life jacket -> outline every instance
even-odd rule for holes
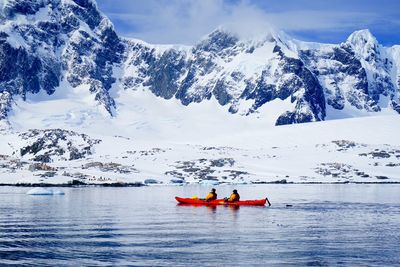
[[[240,198],[239,194],[235,193],[232,193],[230,197],[228,198],[227,202],[235,202],[240,200]]]
[[[206,201],[211,201],[217,199],[217,194],[212,192],[209,192],[207,196],[205,198]]]

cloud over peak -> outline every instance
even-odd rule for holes
[[[235,32],[244,37],[261,34],[269,32],[271,28],[284,31],[300,39],[312,41],[327,42],[340,42],[345,40],[350,33],[358,29],[369,28],[384,43],[400,43],[400,37],[396,32],[400,26],[400,3],[396,0],[382,0],[378,3],[374,0],[339,0],[335,1],[303,0],[294,1],[290,0],[270,1],[254,0],[114,0],[97,0],[99,7],[114,23],[118,32],[124,36],[141,39],[151,43],[193,44],[220,26]]]

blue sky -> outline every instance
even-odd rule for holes
[[[272,25],[277,28],[300,40],[336,43],[344,41],[353,31],[368,28],[377,38],[380,43],[389,46],[395,44],[400,44],[400,0],[97,0],[99,8],[112,20],[118,33],[123,36],[141,39],[151,43],[190,44],[198,42],[201,38],[221,25],[230,25],[243,32],[262,32]]]

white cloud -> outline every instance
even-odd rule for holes
[[[325,36],[331,32],[340,32],[348,34],[357,29],[368,28],[372,25],[376,27],[383,17],[375,13],[364,11],[357,11],[353,8],[348,10],[329,8],[323,10],[309,9],[301,10],[293,8],[295,4],[291,3],[290,9],[288,2],[276,8],[269,10],[265,5],[261,7],[256,5],[257,1],[245,0],[147,0],[117,0],[123,8],[117,9],[111,5],[116,5],[117,1],[99,0],[100,8],[104,7],[105,12],[115,24],[117,29],[122,35],[142,39],[151,43],[175,43],[192,44],[199,41],[202,37],[222,25],[245,36],[268,32],[271,25],[281,30],[293,33],[304,31],[317,32],[324,32]],[[270,2],[257,2],[266,4]]]
[[[377,15],[372,13],[352,12],[326,11],[314,10],[310,11],[306,10],[300,11],[292,11],[266,14],[269,20],[285,30],[293,31],[300,30],[330,30],[347,29],[351,27],[356,27],[364,25],[377,19]]]
[[[141,39],[151,43],[172,43],[191,44],[195,43],[218,27],[223,26],[245,37],[267,32],[272,27],[285,31],[296,36],[308,38],[302,33],[307,32],[315,41],[328,40],[339,41],[354,30],[365,28],[370,28],[374,31],[389,35],[396,32],[400,22],[397,15],[393,15],[397,9],[377,4],[361,6],[358,0],[341,0],[342,5],[335,6],[331,3],[319,5],[318,10],[312,3],[323,3],[319,0],[300,0],[296,1],[290,0],[273,1],[239,0],[97,0],[99,7],[114,23],[118,32],[123,36]],[[0,9],[6,1],[0,0]],[[344,1],[349,1],[349,5],[343,6]],[[336,38],[329,38],[337,33]],[[303,5],[303,10],[299,9]]]
[[[177,0],[172,0],[167,3],[152,0],[147,3],[148,8],[146,13],[108,13],[112,20],[116,21],[121,20],[126,25],[119,28],[116,22],[117,29],[127,36],[143,39],[149,42],[176,43],[180,43],[191,44],[198,41],[203,36],[214,30],[219,26],[223,26],[235,31],[242,35],[256,34],[263,31],[268,32],[269,25],[265,13],[256,7],[244,1],[234,4],[228,4],[222,0],[187,0],[183,1]],[[133,30],[128,30],[130,25]]]

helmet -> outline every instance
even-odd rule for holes
[[[217,189],[213,188],[212,187],[211,192],[215,192],[216,190]]]
[[[235,189],[234,188],[233,193],[237,193],[237,190]]]

